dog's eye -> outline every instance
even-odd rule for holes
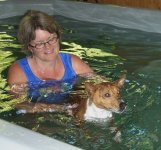
[[[106,98],[111,96],[110,93],[105,93],[104,96]]]

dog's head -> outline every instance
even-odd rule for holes
[[[124,110],[126,106],[125,102],[121,99],[120,90],[120,89],[123,85],[125,80],[125,75],[123,75],[120,79],[113,82],[105,82],[97,84],[93,84],[88,82],[85,83],[85,88],[90,99],[97,107],[108,110],[113,112],[120,113]]]

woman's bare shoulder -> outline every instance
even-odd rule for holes
[[[24,72],[21,67],[16,61],[15,63],[14,63],[9,67],[7,76],[7,80],[8,84],[14,84],[27,82],[27,79]]]
[[[90,68],[90,66],[79,57],[75,55],[71,54],[72,58],[71,56],[72,60],[72,64],[73,68],[77,74],[81,74],[93,72],[92,68]]]

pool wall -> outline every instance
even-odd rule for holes
[[[37,133],[25,128],[12,124],[3,120],[0,120],[0,144],[2,149],[7,150],[14,150],[12,149],[19,150],[79,150],[79,148],[75,147],[70,145],[48,137],[41,134]]]

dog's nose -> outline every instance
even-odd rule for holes
[[[121,102],[119,106],[120,106],[120,110],[121,112],[126,108],[127,104],[125,102]]]

